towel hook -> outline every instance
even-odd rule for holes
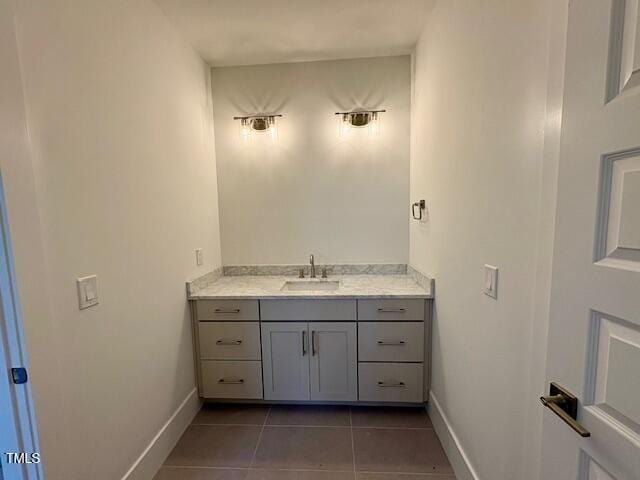
[[[422,220],[423,218],[423,212],[426,208],[426,204],[425,200],[419,200],[419,201],[412,204],[411,208],[413,219],[418,220]],[[419,207],[418,213],[416,215],[416,212],[415,207]]]

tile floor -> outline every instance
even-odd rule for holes
[[[455,480],[452,470],[425,410],[420,408],[278,405],[233,405],[207,404],[201,409],[153,480]]]

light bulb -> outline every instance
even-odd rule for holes
[[[273,140],[277,140],[278,136],[278,129],[276,123],[275,117],[271,116],[267,119],[268,130],[267,130],[269,137]]]
[[[346,138],[350,129],[349,116],[349,114],[343,114],[339,116],[338,131],[338,133],[340,138]]]
[[[273,140],[277,140],[278,136],[278,129],[276,125],[274,124],[269,127],[268,132],[269,137]]]
[[[378,136],[380,131],[380,117],[378,112],[372,112],[371,114],[371,118],[368,126],[369,132],[370,135],[374,137]]]
[[[250,119],[246,118],[242,118],[240,121],[240,136],[241,140],[245,142],[248,141],[251,132]]]

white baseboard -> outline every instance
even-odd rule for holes
[[[195,416],[201,407],[201,401],[198,396],[197,389],[194,388],[186,397],[167,421],[161,428],[142,453],[123,477],[122,480],[151,480],[157,472],[175,445]]]
[[[480,480],[480,478],[471,464],[454,431],[451,424],[442,409],[435,395],[430,390],[429,395],[429,400],[427,406],[428,412],[436,432],[456,475],[457,480]]]

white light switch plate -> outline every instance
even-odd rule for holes
[[[498,288],[498,268],[494,266],[484,264],[484,294],[497,300]]]
[[[82,310],[93,306],[99,303],[97,287],[97,276],[95,275],[78,278],[77,280],[77,284],[79,307]]]
[[[203,253],[203,249],[201,248],[199,248],[195,250],[196,256],[196,262],[197,266],[202,266],[204,263]]]

